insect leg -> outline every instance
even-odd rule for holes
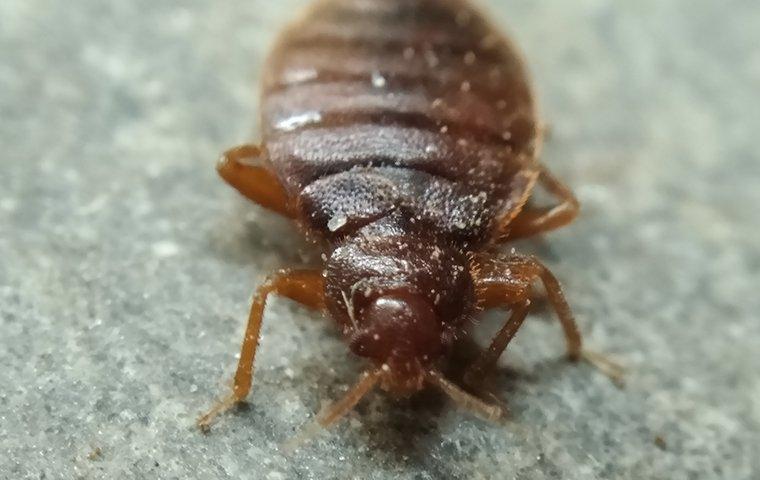
[[[535,258],[529,257],[526,264],[534,271],[533,275],[541,280],[546,291],[548,298],[554,309],[562,325],[565,335],[567,346],[568,357],[574,361],[582,359],[598,369],[612,380],[617,385],[621,387],[624,383],[624,368],[616,362],[612,360],[605,355],[582,347],[582,341],[579,329],[559,283],[553,273]]]
[[[316,415],[315,419],[281,447],[285,453],[290,453],[303,443],[307,441],[324,429],[329,427],[345,416],[348,412],[352,410],[365,395],[372,390],[379,380],[381,374],[379,370],[364,372],[359,381],[339,400],[325,407]]]
[[[246,197],[262,206],[289,218],[295,217],[290,200],[285,190],[277,178],[266,165],[261,150],[258,146],[246,144],[236,147],[224,152],[217,165],[217,171],[224,180]]]
[[[425,378],[431,384],[437,387],[445,393],[461,407],[481,417],[486,420],[494,421],[500,418],[504,413],[502,408],[497,405],[488,403],[463,390],[452,382],[442,376],[439,372],[433,370],[428,372]]]
[[[525,209],[515,218],[503,227],[505,235],[504,240],[510,240],[527,237],[547,232],[567,225],[577,217],[580,208],[579,203],[572,191],[565,185],[550,173],[546,167],[540,166],[540,172],[539,181],[548,192],[560,201],[556,206],[539,208],[534,207]]]
[[[567,346],[568,356],[572,359],[578,359],[580,355],[582,344],[580,333],[570,308],[565,298],[559,283],[551,272],[535,258],[516,255],[508,257],[485,255],[480,255],[473,258],[472,270],[475,274],[476,290],[478,294],[478,302],[484,308],[508,307],[519,306],[524,302],[530,303],[532,284],[537,280],[541,280],[545,288],[549,300],[559,319],[564,332]]]
[[[198,419],[197,425],[206,432],[215,417],[244,399],[248,394],[252,385],[253,365],[258,344],[263,315],[267,299],[270,294],[278,294],[289,298],[311,308],[318,309],[324,309],[324,290],[322,273],[318,270],[282,270],[271,276],[259,287],[253,300],[243,341],[240,356],[231,394],[219,402],[207,413]]]
[[[544,287],[549,301],[556,313],[564,332],[568,357],[572,360],[584,359],[598,368],[616,383],[621,383],[623,374],[622,368],[602,355],[582,349],[582,338],[571,310],[565,298],[559,283],[550,270],[533,257],[513,256],[505,258],[476,258],[472,269],[476,273],[476,288],[479,302],[486,308],[509,306],[513,309],[511,316],[494,338],[490,346],[470,367],[464,377],[467,383],[480,378],[493,367],[523,322],[530,306],[531,286],[536,280],[540,280]]]
[[[494,367],[499,358],[522,325],[527,315],[529,309],[530,301],[526,299],[519,304],[513,307],[512,312],[509,318],[493,339],[487,350],[486,350],[470,365],[465,374],[463,379],[465,384],[469,386],[475,386],[485,375],[489,371]]]

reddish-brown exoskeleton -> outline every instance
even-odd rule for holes
[[[567,224],[578,214],[578,203],[572,193],[538,162],[541,134],[531,86],[517,51],[463,0],[326,0],[318,3],[282,35],[264,71],[262,103],[262,145],[245,145],[226,152],[217,167],[222,177],[246,197],[297,222],[310,237],[322,240],[325,262],[322,269],[280,271],[270,276],[259,288],[253,300],[232,393],[198,421],[206,429],[215,415],[247,397],[251,386],[253,366],[266,300],[273,293],[325,312],[338,323],[352,353],[367,360],[370,368],[342,399],[317,415],[317,425],[328,426],[351,409],[375,384],[394,394],[407,395],[431,385],[444,391],[459,404],[489,419],[500,417],[501,408],[480,399],[443,377],[439,368],[457,338],[467,334],[473,316],[483,309],[508,308],[512,313],[485,352],[470,367],[464,379],[472,385],[492,368],[523,322],[529,310],[534,284],[541,282],[564,330],[569,358],[588,358],[608,370],[615,366],[583,351],[579,331],[557,280],[536,258],[493,253],[493,246],[512,239],[540,234]],[[541,208],[525,205],[537,183],[559,200],[554,207]]]

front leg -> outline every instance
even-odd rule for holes
[[[564,332],[568,357],[572,360],[577,360],[582,350],[582,339],[573,315],[559,283],[552,273],[535,258],[516,255],[509,257],[495,257],[487,255],[474,257],[473,271],[477,272],[475,282],[479,305],[484,309],[519,306],[525,303],[530,304],[533,285],[539,279],[545,288],[548,299],[556,313]]]
[[[324,310],[324,292],[322,272],[318,270],[283,270],[271,276],[259,287],[253,300],[243,341],[238,365],[230,395],[220,401],[207,413],[198,419],[197,425],[204,431],[208,431],[214,418],[244,399],[248,394],[251,388],[255,355],[258,345],[264,310],[268,296],[273,293],[287,297],[311,308]]]

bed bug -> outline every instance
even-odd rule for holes
[[[264,70],[261,103],[262,143],[233,148],[223,155],[217,167],[222,178],[249,199],[292,220],[323,248],[323,268],[279,271],[269,276],[254,295],[231,394],[197,421],[206,430],[215,416],[246,398],[251,388],[254,362],[267,298],[275,293],[322,312],[336,322],[351,352],[366,361],[368,369],[344,397],[318,414],[314,425],[328,427],[350,410],[375,386],[404,397],[431,385],[443,391],[459,405],[491,420],[502,416],[502,408],[473,395],[476,384],[493,366],[525,320],[535,285],[541,283],[563,329],[569,359],[587,358],[610,371],[614,366],[583,350],[579,331],[556,277],[537,258],[496,252],[495,247],[513,239],[537,235],[570,223],[580,207],[572,192],[538,161],[542,137],[533,93],[524,64],[514,46],[464,0],[320,0],[280,36]],[[510,315],[489,346],[464,374],[465,388],[446,378],[441,370],[456,340],[468,335],[474,315],[491,308],[510,309]],[[527,202],[538,183],[557,200],[552,207],[539,208]]]

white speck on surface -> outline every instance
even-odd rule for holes
[[[425,59],[427,63],[430,68],[434,68],[438,66],[440,62],[440,61],[436,53],[432,50],[425,50],[424,55]]]
[[[493,34],[489,34],[484,37],[483,38],[480,43],[481,47],[485,49],[490,49],[494,47],[498,44],[499,37],[497,35]]]
[[[372,83],[373,87],[378,88],[382,88],[386,86],[387,82],[385,78],[378,72],[373,72],[372,75]]]
[[[275,128],[282,131],[292,131],[304,126],[315,123],[320,122],[322,118],[321,112],[316,111],[310,111],[295,115],[280,121],[275,125]]]
[[[316,79],[318,76],[318,71],[312,68],[299,68],[297,69],[290,69],[285,71],[283,75],[283,79],[285,83],[290,84],[294,84],[307,82]]]
[[[174,256],[178,254],[180,250],[179,245],[169,240],[164,240],[154,243],[151,247],[152,251],[154,255],[159,258],[166,258]]]
[[[0,209],[10,212],[16,209],[17,203],[14,199],[10,198],[3,198],[0,202]]]
[[[338,230],[344,226],[347,222],[347,217],[343,215],[336,215],[331,217],[327,224],[328,228],[330,232],[334,232]]]

